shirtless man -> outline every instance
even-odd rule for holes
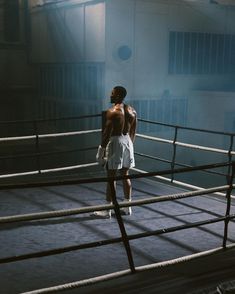
[[[129,174],[129,169],[135,165],[133,143],[135,139],[137,119],[136,111],[130,106],[123,103],[123,101],[127,93],[126,88],[119,86],[113,88],[110,98],[113,105],[106,113],[106,121],[102,136],[101,144],[98,148],[98,151],[96,157],[97,161],[102,165],[106,164],[107,172],[107,177],[113,177],[117,175],[117,171],[120,171],[120,175],[125,176]],[[124,179],[123,181],[124,201],[131,201],[131,192],[132,188],[130,179]],[[94,215],[106,217],[111,217],[111,210],[107,211],[96,211]],[[109,183],[107,183],[106,194],[106,201],[110,204],[112,203],[110,187]],[[121,210],[122,214],[131,215],[131,207],[126,207]]]

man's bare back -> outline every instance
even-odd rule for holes
[[[112,108],[108,109],[106,116],[106,127],[111,128],[110,136],[119,136],[123,134],[125,135],[128,134],[130,135],[132,141],[134,141],[135,136],[136,122],[136,111],[130,106],[123,103],[121,103],[113,106]]]

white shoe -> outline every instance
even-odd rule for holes
[[[131,207],[125,207],[120,209],[121,215],[131,215],[132,214],[132,210]]]
[[[111,210],[105,210],[101,211],[94,211],[93,216],[105,218],[111,218]]]
[[[132,213],[132,207],[131,206],[129,207],[124,207],[120,209],[121,214],[124,215],[131,215]],[[125,200],[122,202],[130,202],[130,200]]]

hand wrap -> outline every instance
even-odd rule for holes
[[[105,148],[100,145],[99,145],[96,156],[96,160],[100,165],[104,166],[106,163],[107,159],[105,158],[105,154],[106,148]]]

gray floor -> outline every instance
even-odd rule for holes
[[[1,285],[0,294],[15,294],[37,289],[80,280],[122,270],[128,269],[128,262],[123,244],[114,244],[47,257],[24,260],[0,265],[0,279]],[[28,222],[1,225],[1,232],[0,237],[1,249],[0,258],[47,250],[107,239],[120,236],[119,228],[115,217],[110,220],[95,218],[89,214],[75,216]],[[105,184],[101,183],[68,186],[7,190],[0,192],[1,201],[0,214],[2,216],[80,207],[104,203]],[[168,202],[157,203],[140,207],[133,207],[133,215],[123,217],[128,235],[136,233],[165,228],[213,218],[224,215],[226,208],[225,199],[208,195]],[[166,234],[160,236],[144,238],[130,242],[134,260],[135,266],[139,266],[175,258],[222,246],[224,224],[221,222],[200,227]],[[127,293],[123,286],[129,284],[129,293],[145,293],[151,284],[160,287],[159,279],[144,272],[141,277],[147,281],[146,276],[150,279],[147,285],[142,284],[142,290],[134,287],[133,283],[141,283],[137,275],[131,276],[129,282],[125,279],[120,279],[117,287],[112,288],[110,283],[93,287],[68,291],[65,293],[102,293],[108,287],[112,293]],[[147,197],[176,193],[184,190],[160,183],[147,180],[133,180],[133,199],[143,199]],[[171,290],[164,280],[164,272],[161,281],[161,285],[165,284],[168,288],[159,292],[149,289],[149,293],[185,293],[171,286]],[[232,221],[229,226],[229,235],[228,244],[235,242],[235,225]],[[123,199],[121,186],[118,184],[118,200]],[[172,277],[172,286],[179,278],[173,270]],[[231,213],[234,213],[235,203],[232,203]],[[226,277],[231,278],[227,272]]]

